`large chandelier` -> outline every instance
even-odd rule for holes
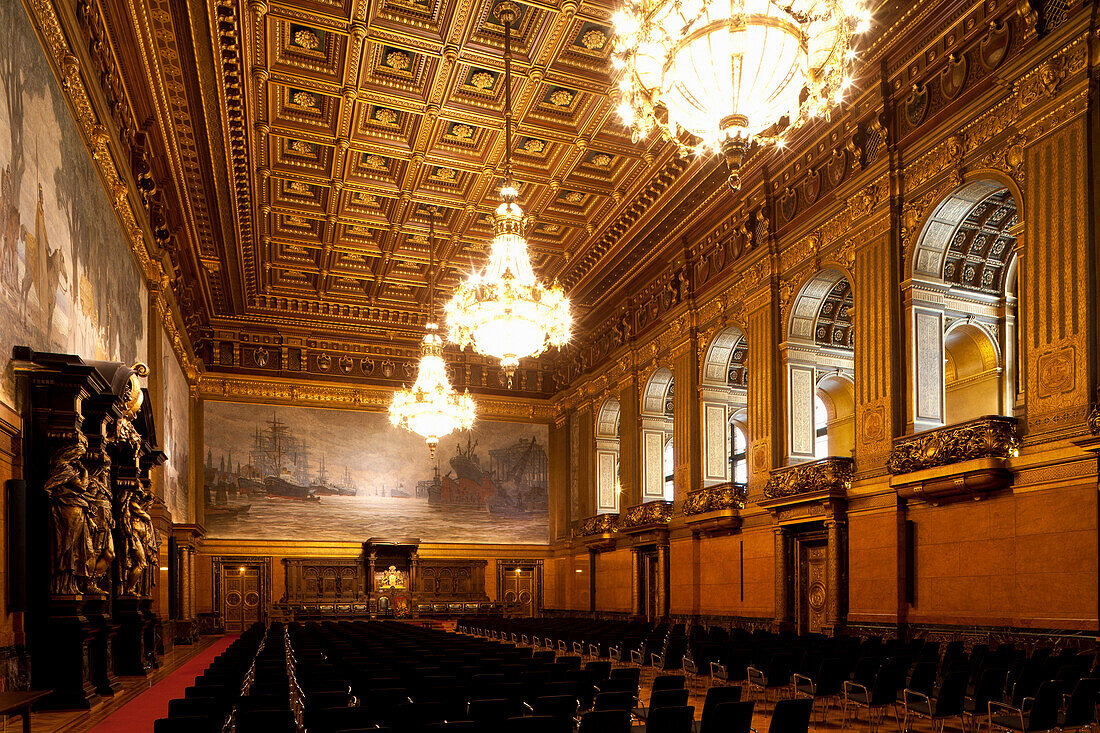
[[[496,14],[505,27],[504,59],[505,63],[505,180],[500,192],[502,202],[494,214],[495,235],[492,241],[489,262],[484,270],[475,272],[458,286],[445,310],[450,340],[462,347],[471,344],[476,352],[499,359],[511,388],[513,375],[520,358],[540,355],[549,345],[562,346],[569,340],[571,321],[568,299],[557,285],[548,288],[538,281],[532,268],[524,235],[525,222],[522,209],[517,205],[518,191],[512,175],[511,159],[512,137],[510,25],[517,15],[518,5],[511,0],[505,0],[496,6]]]
[[[615,65],[621,70],[619,115],[632,130],[635,142],[654,130],[678,144],[683,152],[723,154],[730,170],[729,183],[735,189],[740,188],[740,167],[751,142],[783,144],[783,134],[818,116],[827,116],[831,106],[840,102],[851,83],[850,68],[856,54],[852,46],[853,36],[870,28],[870,13],[862,0],[629,0],[615,16],[616,42]]]
[[[434,227],[435,207],[429,208],[429,258],[428,281],[429,286],[428,307],[429,311],[416,380],[412,388],[396,392],[389,411],[392,424],[423,436],[429,448],[430,456],[434,458],[439,439],[457,429],[469,429],[474,422],[476,410],[475,404],[468,391],[460,395],[454,391],[447,378],[445,362],[442,357],[443,344],[434,317]]]

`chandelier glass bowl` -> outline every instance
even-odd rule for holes
[[[470,429],[476,417],[476,404],[467,391],[460,395],[452,387],[447,376],[445,362],[442,356],[443,345],[434,316],[434,227],[435,208],[431,206],[429,213],[428,319],[422,345],[416,380],[412,388],[396,391],[389,410],[391,424],[423,436],[429,448],[430,456],[434,458],[439,439],[458,429]]]
[[[511,73],[511,23],[516,17],[518,5],[511,0],[504,0],[496,6],[496,14],[504,26],[505,100],[505,179],[500,191],[502,202],[494,213],[494,234],[488,265],[482,270],[476,271],[458,285],[445,309],[449,340],[461,347],[469,345],[478,353],[498,359],[510,385],[520,359],[539,355],[549,346],[562,346],[569,340],[571,324],[569,302],[559,286],[546,287],[536,277],[533,271],[524,234],[525,221],[522,209],[517,203],[518,191],[512,176],[511,157],[512,142]]]
[[[739,188],[739,167],[752,141],[782,144],[782,134],[828,112],[851,85],[851,66],[854,60],[853,37],[869,29],[870,13],[861,0],[792,0],[788,3],[769,0],[629,0],[615,16],[616,50],[614,61],[619,70],[619,115],[638,140],[655,130],[689,152],[722,152],[730,167],[730,185]]]

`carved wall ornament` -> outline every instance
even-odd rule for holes
[[[1096,435],[1100,435],[1100,390],[1098,390],[1095,401],[1091,403],[1086,419],[1086,424],[1091,434]]]
[[[682,509],[684,515],[691,516],[714,511],[731,510],[740,510],[744,508],[747,497],[747,486],[739,483],[725,483],[717,485],[698,489],[689,493],[684,502]]]
[[[849,163],[848,151],[843,148],[837,148],[833,150],[832,156],[828,164],[828,173],[830,182],[833,187],[837,186],[845,179]]]
[[[87,438],[78,431],[72,440],[55,449],[52,455],[43,489],[49,501],[52,565],[51,592],[61,595],[75,595],[89,591],[89,578],[97,560],[93,540],[93,493],[89,491],[89,473],[83,462],[88,446]]]
[[[995,70],[1003,61],[1007,55],[1011,38],[1010,25],[1001,21],[990,22],[987,32],[979,42],[979,58],[987,71]]]
[[[1008,417],[988,416],[957,425],[942,427],[895,439],[887,465],[888,470],[894,475],[981,458],[1009,458],[1017,455],[1019,447],[1016,419]]]
[[[848,208],[851,214],[854,224],[860,223],[856,220],[865,218],[870,215],[880,202],[882,194],[882,192],[877,184],[870,184],[857,191],[848,201]]]
[[[667,525],[671,521],[673,514],[673,502],[660,500],[643,503],[630,508],[625,514],[621,515],[617,527],[618,531],[627,532],[634,532]]]
[[[950,54],[945,68],[941,71],[940,78],[941,90],[945,98],[950,99],[957,97],[964,87],[967,79],[968,65],[966,54]]]
[[[796,191],[788,186],[784,191],[780,198],[780,210],[785,221],[789,221],[793,218],[797,211],[798,200]]]
[[[907,121],[911,127],[916,127],[921,124],[928,109],[929,97],[927,87],[922,84],[913,84],[909,94],[904,101],[904,110]]]
[[[572,530],[572,536],[576,538],[583,538],[610,534],[618,530],[619,520],[619,515],[612,513],[605,513],[583,519],[576,523]]]
[[[853,462],[851,458],[831,457],[816,461],[789,466],[772,470],[764,491],[765,498],[775,499],[811,493],[826,492],[844,494],[850,487],[853,475]]]
[[[807,205],[813,204],[817,199],[820,193],[821,187],[821,177],[818,169],[810,168],[803,184],[803,195]]]

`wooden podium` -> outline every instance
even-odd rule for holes
[[[416,538],[393,540],[370,538],[363,543],[367,570],[365,578],[371,617],[405,618],[415,615],[416,607],[414,593],[419,563],[418,551],[420,540]]]

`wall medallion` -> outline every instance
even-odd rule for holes
[[[997,68],[1007,55],[1010,43],[1010,28],[1008,24],[1001,23],[991,23],[987,32],[979,43],[979,56],[982,64],[986,69],[991,71]]]
[[[390,378],[394,375],[395,371],[395,366],[393,362],[388,360],[383,362],[381,368],[382,376],[386,378]]]
[[[812,204],[816,201],[820,192],[821,184],[821,178],[818,170],[811,168],[808,172],[806,180],[803,185],[803,195],[807,205]]]
[[[780,209],[785,221],[790,221],[794,216],[797,210],[797,192],[788,186],[780,198]]]
[[[360,367],[363,373],[368,376],[372,374],[375,368],[375,363],[373,359],[367,358],[362,358],[360,361]]]
[[[914,84],[910,94],[906,99],[904,103],[905,115],[910,126],[916,127],[923,121],[928,108],[929,97],[926,85]]]
[[[349,356],[345,355],[340,357],[339,362],[340,367],[343,372],[350,375],[354,365],[354,360]]]
[[[848,165],[848,154],[847,149],[834,149],[832,157],[828,165],[828,173],[830,182],[834,187],[842,182],[846,176]]]
[[[954,99],[962,90],[967,79],[968,63],[965,55],[958,56],[953,54],[949,57],[946,68],[940,74],[941,91],[947,99]]]
[[[258,347],[253,353],[253,361],[257,367],[266,367],[269,361],[269,353],[267,349],[263,347]]]
[[[317,366],[320,371],[327,372],[331,369],[331,357],[327,354],[320,354],[317,358]]]
[[[1072,391],[1075,387],[1075,372],[1076,366],[1075,349],[1071,346],[1052,352],[1041,355],[1037,360],[1038,382],[1038,397],[1047,397]]]

